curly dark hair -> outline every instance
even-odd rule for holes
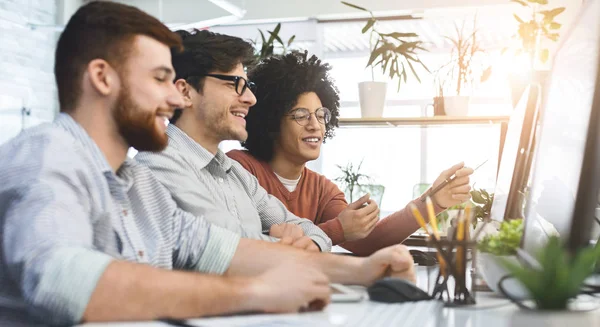
[[[324,140],[334,136],[334,129],[338,127],[339,107],[339,92],[328,72],[332,69],[329,64],[323,63],[314,55],[308,57],[308,52],[293,51],[284,55],[276,55],[263,60],[249,73],[249,79],[256,83],[257,87],[256,97],[257,103],[250,109],[246,119],[246,129],[248,133],[248,138],[242,145],[254,156],[260,160],[269,161],[273,158],[275,141],[279,137],[281,120],[297,103],[299,96],[305,93],[312,92],[316,93],[323,105],[331,111],[331,119],[327,125]]]
[[[172,51],[172,62],[176,75],[176,79],[185,79],[197,92],[202,93],[205,78],[204,75],[217,71],[224,72],[228,72],[234,69],[240,63],[246,67],[251,67],[255,64],[254,51],[252,44],[240,38],[228,35],[216,33],[205,30],[194,30],[192,33],[184,30],[179,30],[175,32],[182,38],[184,51]],[[181,109],[177,109],[169,122],[175,123],[181,114]]]

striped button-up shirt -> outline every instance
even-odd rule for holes
[[[331,239],[317,226],[310,220],[297,217],[286,209],[285,205],[261,187],[256,178],[237,162],[230,159],[220,150],[214,155],[192,139],[184,132],[171,123],[167,128],[169,144],[163,152],[139,152],[135,158],[138,162],[149,167],[155,175],[166,187],[181,208],[196,215],[202,215],[210,222],[240,234],[242,237],[268,240],[270,238],[262,233],[267,233],[272,225],[280,223],[298,224],[308,236],[324,251],[331,251]]]
[[[73,324],[80,320],[98,280],[111,260],[118,259],[147,264],[160,268],[194,270],[213,273],[223,273],[228,267],[239,242],[239,235],[208,223],[205,219],[180,210],[167,191],[148,169],[128,159],[115,174],[98,147],[81,126],[68,115],[61,113],[54,122],[29,129],[0,147],[0,325],[33,325],[41,321],[46,324]]]

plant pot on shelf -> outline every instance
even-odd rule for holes
[[[377,118],[382,117],[384,108],[387,88],[387,82],[364,81],[359,83],[359,96],[361,112],[361,116],[364,118]]]
[[[470,96],[444,96],[443,103],[444,111],[447,116],[467,116],[469,110]]]
[[[477,256],[477,270],[490,289],[496,293],[502,295],[498,288],[499,281],[505,276],[510,275],[510,272],[502,265],[501,260],[505,260],[518,265],[520,264],[515,255],[503,256],[498,256],[488,253],[482,252],[478,252]],[[530,298],[529,294],[523,285],[515,279],[511,278],[504,281],[503,286],[507,293],[516,299],[520,299],[521,300]]]

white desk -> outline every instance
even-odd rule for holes
[[[189,320],[187,323],[194,326],[229,326],[233,327],[284,326],[306,327],[319,326],[333,326],[366,327],[388,326],[475,327],[506,327],[587,326],[600,326],[600,310],[589,312],[565,313],[534,313],[521,310],[507,300],[491,293],[483,292],[476,293],[477,305],[460,308],[443,308],[436,314],[434,309],[417,322],[408,320],[415,304],[384,304],[366,300],[356,303],[332,303],[324,311],[307,313],[271,315],[244,315],[196,319]],[[79,325],[83,327],[163,327],[171,326],[163,322],[152,321],[148,322],[124,323],[100,323]],[[416,267],[419,287],[426,289],[427,281],[427,272],[426,267]],[[595,306],[600,305],[600,300],[595,300]],[[354,287],[356,289],[364,291],[364,288]]]
[[[394,326],[479,327],[503,327],[580,326],[600,326],[600,311],[581,313],[527,313],[518,309],[513,304],[506,304],[507,300],[492,296],[488,295],[478,295],[478,302],[477,306],[458,309],[454,308],[443,308],[436,317],[434,311],[417,323],[404,322],[406,312],[395,314],[402,310],[403,304],[382,304],[369,301],[345,304],[335,303],[330,305],[322,312],[275,315],[253,315],[197,319],[189,320],[189,324],[195,326],[243,326],[247,327],[270,326],[296,326],[300,327],[323,326],[341,326],[360,327]],[[111,327],[115,326],[132,327],[164,327],[170,325],[160,322],[140,322],[136,323],[88,324],[82,326],[91,327]],[[379,313],[376,317],[372,314],[376,309]]]

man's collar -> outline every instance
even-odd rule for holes
[[[54,119],[54,124],[62,128],[73,136],[77,141],[81,143],[86,150],[88,150],[92,157],[94,163],[99,170],[103,172],[113,171],[105,156],[95,142],[89,135],[85,129],[80,125],[69,115],[65,113],[61,113]]]
[[[172,147],[181,152],[190,153],[195,156],[194,162],[198,164],[200,169],[204,169],[210,162],[214,160],[227,172],[231,169],[232,163],[231,159],[224,154],[220,149],[217,149],[216,155],[214,155],[209,151],[190,137],[183,131],[173,124],[168,124],[166,132],[169,138],[169,146]]]

